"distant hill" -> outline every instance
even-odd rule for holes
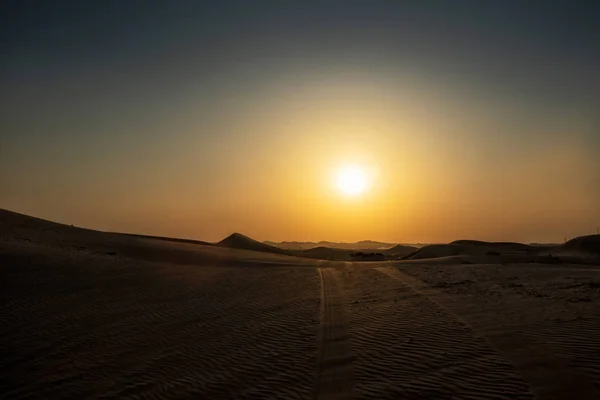
[[[416,260],[417,259],[427,259],[463,255],[484,255],[491,251],[480,246],[476,246],[465,244],[433,244],[431,245],[427,245],[410,254],[407,254],[404,259]]]
[[[460,240],[447,244],[436,244],[424,246],[413,253],[405,255],[402,259],[407,260],[413,260],[432,259],[445,257],[462,256],[466,257],[497,256],[505,262],[512,260],[511,262],[566,262],[600,264],[600,235],[589,235],[575,238],[561,245],[550,246],[546,245],[532,245],[510,242],[487,242],[472,240]]]
[[[513,242],[489,242],[474,240],[457,240],[447,244],[433,244],[424,246],[413,253],[404,257],[407,259],[423,259],[464,255],[474,256],[487,255],[531,255],[538,254],[545,248],[540,246],[532,246],[525,244]]]
[[[320,246],[304,250],[300,254],[305,257],[321,259],[330,260],[350,260],[350,254],[353,250],[340,249]]]
[[[390,259],[387,254],[380,252],[376,252],[371,249],[364,249],[358,250],[344,249],[324,247],[320,246],[302,251],[300,254],[304,257],[321,259],[325,260],[346,261],[381,261]]]
[[[538,251],[540,247],[536,247],[525,244],[513,242],[489,242],[474,240],[457,240],[450,243],[450,244],[471,246],[490,249],[489,250],[504,254],[508,254],[529,253]]]
[[[324,247],[334,249],[357,250],[375,250],[388,249],[394,246],[396,244],[367,240],[363,240],[355,243],[322,241],[318,242],[309,242],[287,241],[280,242],[268,241],[262,242],[265,244],[282,249],[295,250],[306,250],[319,247]]]
[[[395,246],[386,250],[385,251],[386,254],[390,255],[399,256],[403,256],[412,253],[416,252],[419,248],[412,246],[408,246],[399,244]]]
[[[278,248],[265,243],[262,243],[240,233],[234,233],[217,243],[217,245],[224,247],[264,252],[289,255],[291,253],[283,249]]]

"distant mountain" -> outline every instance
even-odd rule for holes
[[[217,243],[218,246],[240,249],[248,250],[281,254],[290,254],[290,252],[265,243],[262,243],[242,234],[238,233],[234,233]]]

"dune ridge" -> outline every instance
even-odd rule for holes
[[[239,249],[250,250],[254,251],[271,253],[282,254],[291,254],[288,251],[262,243],[240,233],[234,233],[217,243],[220,246]]]
[[[412,253],[416,252],[418,249],[417,247],[398,244],[398,245],[395,246],[384,251],[387,255],[388,254],[395,256],[405,256]]]
[[[565,257],[578,259],[582,259],[588,262],[600,264],[600,234],[584,236],[572,239],[563,244],[550,249],[548,254],[559,257]]]

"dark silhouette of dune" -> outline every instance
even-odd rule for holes
[[[382,252],[375,252],[371,249],[368,248],[355,250],[351,249],[330,248],[328,247],[321,246],[302,251],[301,255],[305,257],[315,258],[327,260],[346,261],[373,261],[377,260],[381,261],[387,259],[387,254]]]
[[[571,249],[597,255],[600,255],[600,233],[595,235],[591,235],[578,237],[571,240],[560,246],[561,248],[566,249]]]
[[[92,230],[79,228],[64,224],[50,221],[35,217],[11,211],[4,209],[0,209],[0,226],[5,230],[28,229],[42,231],[52,231],[76,229],[82,231],[88,231],[92,232]]]
[[[240,233],[234,233],[217,243],[220,246],[231,248],[264,252],[289,255],[291,252],[263,243],[262,243]]]
[[[208,246],[214,246],[217,244],[213,243],[204,241],[190,239],[178,238],[173,238],[160,236],[144,235],[140,234],[124,233],[120,234],[139,238],[145,238],[149,239],[169,241],[173,242],[184,243],[196,244]]]
[[[269,248],[269,253],[264,252],[260,253],[246,249],[229,247],[197,240],[173,238],[125,233],[105,232],[75,227],[38,218],[6,210],[0,209],[0,257],[3,251],[44,254],[48,251],[59,252],[77,257],[110,256],[114,259],[125,259],[182,265],[220,265],[224,263],[240,265],[272,264],[274,262],[285,264],[289,262],[288,254]]]
[[[81,237],[81,234],[89,236],[121,235],[125,237],[130,237],[159,240],[174,242],[214,246],[215,244],[209,242],[191,239],[176,238],[130,233],[105,232],[64,224],[26,215],[3,209],[0,209],[0,231],[6,233],[11,232],[11,234],[19,231],[31,234],[38,235],[59,234],[63,235]]]
[[[409,246],[399,244],[389,249],[385,250],[385,253],[389,255],[400,256],[404,256],[415,252],[419,249],[417,247]]]
[[[513,242],[489,242],[474,240],[457,240],[450,243],[451,244],[463,245],[486,248],[493,251],[503,254],[528,253],[537,252],[540,248],[525,244]]]
[[[433,244],[425,246],[410,254],[404,257],[404,259],[425,259],[463,255],[486,255],[490,250],[484,247],[465,244]]]
[[[351,255],[352,260],[355,261],[382,261],[386,260],[386,255],[382,253],[378,252],[368,252],[370,251],[364,252],[360,251],[358,252],[353,252]]]
[[[546,263],[550,264],[564,262],[588,264],[600,264],[600,235],[589,235],[575,238],[561,245],[555,246],[534,246],[525,244],[509,242],[487,242],[471,240],[460,240],[447,244],[439,244],[427,245],[412,253],[403,256],[402,260],[444,259],[445,262],[480,263]]]
[[[394,246],[394,244],[374,241],[370,240],[362,240],[362,241],[350,243],[348,242],[332,242],[328,241],[312,242],[285,241],[281,242],[267,241],[262,242],[262,243],[279,248],[289,250],[300,250],[302,251],[321,247],[333,249],[339,249],[359,251],[362,250],[373,250],[388,249]]]
[[[572,239],[563,244],[550,249],[549,253],[553,256],[572,258],[581,259],[586,262],[596,263],[600,263],[600,234],[583,236]]]
[[[326,246],[320,246],[309,249],[301,251],[302,256],[306,257],[322,259],[329,260],[349,260],[352,250],[324,247]]]

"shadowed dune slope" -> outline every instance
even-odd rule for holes
[[[288,251],[259,242],[242,234],[238,233],[233,233],[233,234],[222,240],[217,244],[220,246],[231,248],[248,250],[280,254],[290,254]]]
[[[388,259],[391,257],[398,257],[399,255],[395,253],[387,253],[386,251],[376,252],[371,249],[361,249],[355,250],[324,247],[316,247],[301,252],[300,255],[304,257],[315,258],[324,260],[347,261],[382,261]]]
[[[301,251],[302,256],[321,259],[330,260],[350,260],[350,254],[354,252],[353,250],[340,249],[321,246]]]
[[[388,249],[394,246],[394,244],[374,241],[370,240],[362,240],[354,243],[342,242],[333,242],[327,241],[313,242],[281,241],[283,242],[265,241],[262,243],[279,248],[289,250],[300,250],[302,251],[320,247],[333,249],[358,251],[375,250]]]
[[[600,235],[590,235],[576,238],[562,245],[556,246],[532,246],[524,244],[507,242],[485,242],[470,240],[462,240],[453,242],[449,244],[438,244],[425,246],[411,254],[404,256],[403,260],[443,259],[450,263],[457,262],[475,264],[484,263],[499,264],[512,263],[557,263],[564,262],[590,264],[600,264]]]
[[[92,230],[80,228],[46,220],[26,215],[3,209],[0,209],[0,237],[6,238],[14,236],[24,232],[36,232],[40,235],[72,233],[76,235],[87,234],[96,234],[100,232]]]
[[[539,247],[532,246],[525,244],[513,242],[489,242],[474,240],[458,240],[450,243],[450,244],[465,245],[484,248],[500,253],[504,254],[533,253],[538,251]]]
[[[104,232],[80,228],[41,219],[5,210],[0,210],[0,254],[44,254],[48,250],[65,252],[74,255],[108,256],[119,259],[124,258],[154,262],[184,265],[253,265],[257,264],[266,265],[276,264],[281,265],[296,263],[298,259],[277,251],[279,249],[257,252],[255,248],[241,248],[227,247],[195,240],[177,239],[141,235]]]
[[[407,255],[411,253],[413,253],[419,249],[417,247],[409,246],[399,244],[385,251],[386,254],[401,256]]]
[[[459,244],[434,244],[425,246],[413,253],[408,255],[405,259],[424,259],[464,255],[486,255],[490,250],[486,248],[478,246]]]
[[[589,262],[595,262],[600,263],[600,235],[593,235],[578,237],[571,240],[562,245],[557,246],[551,249],[549,253],[554,256],[565,257],[574,257],[581,258]]]

